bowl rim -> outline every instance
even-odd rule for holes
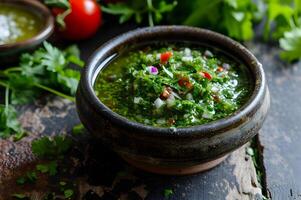
[[[34,36],[25,40],[17,42],[10,43],[4,44],[0,44],[0,51],[4,51],[8,49],[18,48],[28,46],[30,46],[42,40],[43,40],[52,34],[54,30],[54,18],[51,13],[49,9],[43,4],[39,1],[27,0],[0,0],[0,4],[2,3],[12,5],[18,5],[16,6],[27,8],[27,6],[29,6],[33,9],[32,13],[40,13],[45,16],[44,20],[43,21],[43,26],[39,32]]]
[[[208,133],[217,134],[236,127],[245,122],[257,109],[264,97],[266,90],[266,81],[264,72],[261,64],[251,52],[244,46],[228,37],[216,32],[205,29],[187,26],[177,25],[166,26],[160,26],[140,28],[122,34],[110,40],[102,45],[92,54],[83,70],[79,86],[81,93],[86,100],[85,103],[87,103],[94,108],[96,112],[102,114],[102,116],[116,126],[127,129],[133,134],[140,133],[142,132],[151,136],[155,136],[178,137],[182,138],[194,136],[199,137],[208,137]],[[93,86],[95,77],[99,72],[97,69],[100,63],[104,62],[111,54],[107,55],[108,51],[119,44],[128,42],[135,37],[143,36],[143,34],[159,34],[168,30],[179,32],[194,32],[197,34],[209,35],[224,42],[231,47],[237,49],[245,58],[250,60],[250,62],[244,65],[252,65],[255,71],[253,73],[255,84],[253,92],[246,103],[232,114],[224,118],[207,123],[193,126],[176,128],[172,127],[156,127],[132,121],[114,112],[99,100],[94,91]],[[214,47],[219,49],[219,45]]]

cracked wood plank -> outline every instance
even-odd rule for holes
[[[136,170],[119,159],[117,155],[102,147],[98,141],[94,141],[87,134],[76,148],[80,155],[71,155],[70,160],[73,160],[71,168],[84,171],[80,174],[76,173],[72,174],[74,183],[77,183],[77,195],[78,199],[92,199],[91,195],[100,199],[131,199],[130,195],[135,195],[139,199],[163,199],[163,189],[170,188],[174,191],[174,195],[169,199],[207,199],[244,200],[255,199],[256,195],[260,197],[261,190],[257,181],[255,169],[250,156],[246,154],[245,148],[248,144],[242,147],[230,155],[227,160],[217,167],[204,173],[188,176],[179,176],[181,177],[155,175]],[[43,135],[48,135],[50,136],[55,134],[69,132],[72,127],[79,122],[76,116],[75,108],[74,104],[59,98],[47,98],[45,100],[24,108],[20,117],[22,126],[33,133],[22,141],[15,143],[8,140],[0,140],[1,149],[0,154],[0,199],[9,199],[10,193],[22,192],[26,189],[27,194],[33,195],[37,199],[41,199],[43,195],[48,189],[48,180],[45,176],[38,180],[38,183],[29,187],[19,188],[15,182],[17,177],[21,176],[25,171],[33,169],[36,162],[36,158],[32,154],[30,150],[30,142],[34,139]]]
[[[282,200],[301,199],[301,175],[300,171],[301,161],[301,139],[300,135],[301,125],[300,121],[301,117],[301,108],[300,104],[301,88],[301,62],[289,65],[282,62],[279,58],[279,50],[278,48],[258,43],[250,43],[247,45],[263,65],[266,74],[271,96],[271,108],[266,121],[259,135],[259,138],[263,147],[263,160],[265,168],[267,189],[273,200]]]

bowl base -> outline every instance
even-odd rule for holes
[[[210,169],[218,165],[226,159],[229,154],[226,154],[226,155],[217,159],[207,162],[187,167],[169,167],[156,165],[146,164],[145,162],[134,159],[123,155],[122,158],[131,165],[132,165],[137,168],[145,171],[157,174],[168,175],[186,175],[193,174],[205,171]]]

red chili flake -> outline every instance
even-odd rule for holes
[[[173,55],[172,52],[165,52],[161,54],[160,57],[160,62],[163,63],[167,63],[172,56]]]
[[[169,125],[174,125],[176,123],[175,119],[171,118],[169,118],[167,122],[168,122]]]
[[[225,71],[224,70],[224,68],[219,66],[216,71],[221,72]]]
[[[184,86],[189,89],[191,89],[193,86],[194,85],[190,82],[188,77],[182,77],[182,78],[178,80],[178,84],[183,87]]]
[[[200,72],[199,74],[205,78],[208,78],[206,79],[211,80],[212,78],[212,77],[209,73],[205,72]]]

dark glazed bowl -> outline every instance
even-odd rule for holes
[[[202,29],[183,26],[158,26],[158,27],[138,29],[121,35],[109,41],[99,48],[91,57],[82,74],[76,97],[77,110],[80,118],[85,127],[96,137],[100,139],[127,161],[139,168],[152,172],[164,174],[189,174],[205,170],[215,166],[223,160],[228,153],[238,148],[247,142],[257,134],[263,123],[269,109],[270,99],[263,68],[256,58],[243,46],[227,37],[211,31]],[[93,85],[96,77],[106,63],[113,56],[135,45],[155,41],[167,41],[188,42],[204,46],[214,47],[230,55],[245,64],[249,69],[250,75],[254,81],[254,89],[252,95],[245,105],[229,117],[206,124],[184,128],[159,128],[145,125],[131,121],[113,112],[98,99],[93,90]]]
[[[0,45],[0,58],[1,64],[6,63],[12,63],[18,61],[18,56],[23,52],[34,50],[38,46],[52,34],[54,30],[54,19],[49,9],[40,2],[35,0],[0,0],[0,3],[3,3],[16,6],[23,7],[28,10],[35,14],[40,18],[43,19],[43,26],[38,34],[33,37],[23,41],[8,44],[4,44]]]

